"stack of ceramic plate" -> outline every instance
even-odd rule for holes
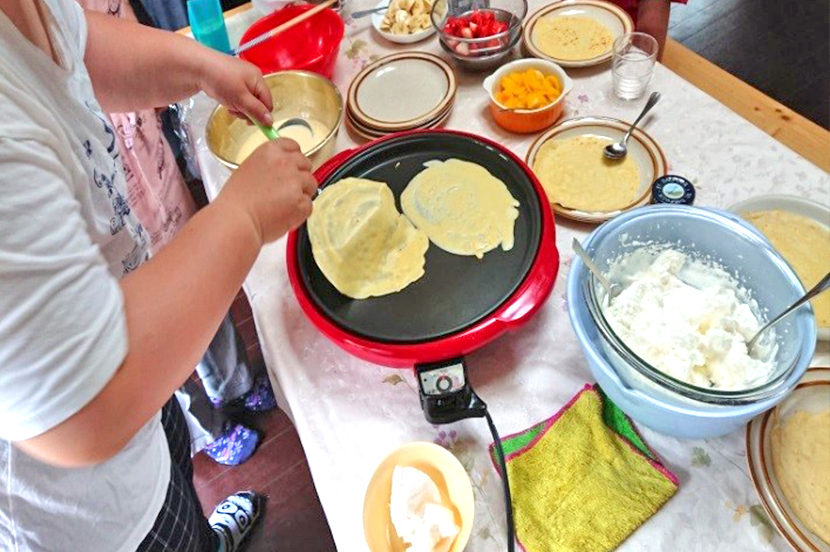
[[[384,57],[367,66],[354,78],[348,92],[347,125],[352,133],[369,141],[391,134],[410,130],[435,128],[443,125],[449,117],[454,104],[457,88],[456,78],[451,67],[439,57],[421,52],[405,52]]]

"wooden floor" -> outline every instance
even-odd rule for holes
[[[669,36],[723,69],[826,129],[830,126],[830,4],[824,0],[689,0],[686,5],[674,4],[671,13]]]
[[[228,467],[217,464],[203,454],[194,457],[194,482],[206,515],[210,514],[216,504],[228,495],[240,490],[252,489],[265,495],[267,499],[264,516],[246,547],[247,552],[297,551],[308,552],[336,552],[329,528],[313,484],[301,443],[294,427],[286,415],[278,410],[258,415],[235,411],[228,412],[233,418],[259,430],[265,436],[252,458],[240,466]],[[231,309],[231,313],[247,347],[249,357],[254,364],[260,364],[262,359],[250,308],[241,291]]]

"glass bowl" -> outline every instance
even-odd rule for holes
[[[568,307],[571,320],[592,372],[608,395],[635,420],[658,431],[685,438],[704,438],[718,436],[738,429],[750,419],[780,402],[795,386],[812,360],[816,343],[816,328],[810,307],[804,307],[776,326],[775,368],[766,381],[747,389],[727,390],[698,387],[667,375],[638,356],[616,335],[603,312],[604,290],[579,259],[575,257],[568,280]],[[767,319],[779,313],[805,292],[794,272],[762,235],[738,217],[729,213],[696,207],[676,206],[653,206],[637,209],[619,216],[597,228],[583,244],[602,269],[606,269],[612,261],[641,248],[646,244],[667,244],[696,258],[716,262],[737,279],[757,306],[757,312]]]
[[[474,68],[484,68],[484,62],[488,62],[486,67],[492,67],[495,62],[507,56],[522,37],[522,21],[528,10],[527,0],[437,0],[433,5],[431,12],[431,20],[437,31],[442,47],[458,61],[469,62],[467,66]],[[497,20],[508,24],[507,30],[491,36],[478,38],[469,38],[457,37],[446,33],[444,29],[448,18],[464,16],[481,9],[493,11]],[[474,64],[475,60],[481,63]]]

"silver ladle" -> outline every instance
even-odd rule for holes
[[[623,159],[627,154],[627,142],[636,126],[647,113],[657,104],[661,97],[660,93],[655,91],[650,96],[641,112],[621,140],[617,143],[610,144],[604,148],[604,153],[607,158],[614,159]]]
[[[751,352],[752,348],[757,344],[759,337],[769,329],[785,318],[804,304],[816,296],[830,288],[830,273],[828,273],[808,292],[780,314],[773,319],[760,329],[747,344],[747,350]]]
[[[597,279],[606,291],[608,295],[609,301],[619,295],[623,288],[618,284],[612,284],[602,272],[590,256],[588,252],[584,249],[576,238],[573,238],[572,247],[575,252],[582,260],[588,269]]]

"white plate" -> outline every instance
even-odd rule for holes
[[[368,127],[383,131],[399,131],[417,127],[433,119],[448,107],[454,100],[457,86],[455,76],[451,68],[446,62],[434,55],[421,52],[406,52],[381,58],[361,71],[352,82],[348,94],[349,108],[355,120]]]
[[[781,210],[812,219],[826,227],[830,227],[830,208],[821,204],[796,196],[771,194],[753,197],[730,206],[728,210],[739,215],[745,212],[775,210]],[[818,339],[822,341],[830,341],[830,328],[817,327]]]
[[[609,29],[614,40],[623,35],[634,31],[634,24],[629,14],[616,5],[600,0],[565,0],[547,5],[531,15],[526,24],[523,33],[523,43],[528,52],[535,57],[549,60],[559,64],[564,67],[585,67],[604,63],[612,58],[612,48],[597,57],[581,60],[564,60],[547,55],[537,48],[532,40],[535,24],[542,18],[569,16],[587,17],[596,21]]]
[[[747,425],[746,436],[746,449],[749,471],[754,485],[765,510],[780,533],[796,552],[830,552],[830,546],[804,527],[788,505],[775,475],[771,460],[770,435],[772,424],[772,410],[755,418]],[[828,407],[828,398],[830,398],[830,368],[811,368],[805,374],[793,393],[776,407],[779,417],[786,418],[798,409],[817,412]]]
[[[415,43],[427,39],[435,33],[435,28],[431,23],[429,28],[415,33],[404,35],[397,35],[381,30],[381,25],[386,12],[372,14],[372,23],[376,31],[385,39],[393,43],[406,44]],[[377,4],[376,8],[380,8],[389,5],[391,0],[383,0]]]
[[[630,209],[648,204],[651,199],[651,185],[658,177],[666,174],[668,164],[664,154],[656,141],[637,127],[628,143],[628,153],[638,166],[641,181],[636,198],[630,205],[623,209],[610,212],[587,212],[567,208],[555,203],[551,203],[553,210],[558,214],[571,219],[593,223],[604,222]],[[585,135],[595,136],[612,140],[618,142],[631,125],[613,118],[593,117],[584,117],[564,121],[551,128],[533,142],[526,157],[527,164],[532,169],[536,155],[541,145],[550,140],[562,140]]]

